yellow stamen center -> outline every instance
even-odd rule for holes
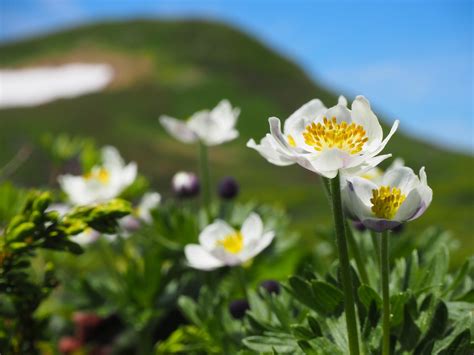
[[[87,180],[92,180],[90,179],[96,180],[103,184],[107,184],[109,182],[110,178],[110,174],[107,169],[101,167],[98,171],[94,171],[84,174],[84,178]]]
[[[399,188],[392,187],[386,186],[382,186],[378,189],[372,190],[372,197],[370,201],[372,204],[371,210],[373,211],[376,217],[386,219],[392,219],[396,214],[399,208],[405,199],[406,197]]]
[[[227,235],[224,239],[218,241],[217,244],[223,247],[226,251],[231,253],[236,254],[242,250],[243,246],[243,237],[240,231],[239,231],[232,234]]]
[[[324,116],[323,123],[312,123],[306,126],[303,136],[306,144],[313,146],[315,150],[320,151],[326,148],[337,148],[348,152],[351,154],[359,153],[368,139],[366,132],[362,126],[354,123],[348,124],[344,121],[337,123],[336,117],[334,117],[330,120],[325,117]]]

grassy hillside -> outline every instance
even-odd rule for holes
[[[101,144],[117,145],[127,159],[137,161],[142,172],[150,177],[159,190],[166,193],[171,175],[178,169],[197,170],[195,147],[182,145],[169,138],[156,121],[160,114],[165,113],[178,117],[187,117],[196,110],[213,107],[222,97],[243,109],[238,126],[241,134],[240,139],[210,151],[214,178],[233,174],[242,184],[242,198],[287,204],[297,226],[310,237],[316,226],[329,223],[329,212],[316,176],[297,167],[281,168],[270,165],[251,150],[245,148],[245,142],[251,137],[259,139],[268,130],[267,119],[271,114],[283,118],[310,99],[318,96],[328,105],[336,104],[336,95],[313,82],[298,66],[241,32],[222,24],[194,21],[135,21],[91,25],[0,47],[0,67],[18,67],[75,61],[112,63],[117,72],[117,79],[106,91],[69,100],[61,100],[38,107],[0,110],[0,166],[25,142],[32,141],[45,131],[62,132],[92,136]],[[450,229],[463,243],[462,255],[472,254],[474,247],[473,229],[474,201],[473,157],[447,151],[398,133],[384,150],[405,158],[407,164],[416,169],[424,165],[434,192],[433,204],[424,217],[411,224],[410,228],[420,229],[433,224]],[[49,168],[38,151],[33,157],[15,176],[16,181],[26,184],[46,182]]]

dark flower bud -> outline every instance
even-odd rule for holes
[[[242,319],[245,315],[246,311],[250,309],[250,306],[246,299],[239,299],[241,300],[236,300],[231,302],[229,306],[229,310],[233,318],[238,319]]]
[[[60,339],[58,345],[58,349],[60,353],[65,354],[70,354],[80,349],[82,345],[81,341],[73,337],[69,336],[65,336]]]
[[[263,281],[260,285],[260,287],[265,289],[268,293],[272,294],[273,293],[278,295],[279,293],[280,295],[280,285],[277,281],[273,280],[265,280],[267,281]]]
[[[189,198],[194,197],[198,195],[200,190],[200,185],[198,177],[194,173],[188,172],[178,172],[173,176],[172,181],[172,187],[173,191],[178,198]]]
[[[218,195],[223,199],[229,199],[229,200],[234,198],[238,195],[239,191],[239,186],[237,182],[234,178],[230,177],[224,177],[220,182],[218,186]]]
[[[101,323],[103,320],[102,318],[93,313],[83,312],[76,312],[73,316],[73,321],[76,326],[76,337],[84,342],[88,342],[93,335],[96,329]]]
[[[391,229],[392,232],[396,234],[398,234],[402,233],[405,227],[404,223],[399,225]]]
[[[354,228],[359,231],[362,232],[366,230],[367,229],[363,223],[359,221],[353,221],[352,223]]]

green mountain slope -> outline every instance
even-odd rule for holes
[[[211,150],[214,179],[233,174],[242,184],[242,198],[287,204],[297,226],[310,237],[316,226],[329,223],[329,213],[317,176],[297,167],[281,168],[270,165],[255,152],[246,148],[244,143],[250,138],[261,138],[268,129],[267,119],[271,114],[283,118],[310,99],[318,96],[328,105],[336,104],[336,95],[313,82],[298,66],[241,32],[222,24],[197,21],[150,21],[119,22],[90,25],[0,47],[0,67],[17,67],[75,61],[111,62],[117,70],[118,79],[106,91],[68,100],[61,100],[37,107],[0,110],[0,165],[7,161],[21,145],[48,131],[92,136],[101,144],[117,145],[126,158],[138,162],[141,172],[149,176],[160,191],[168,192],[170,176],[177,170],[196,170],[196,148],[177,143],[167,136],[158,124],[157,118],[164,113],[177,117],[186,117],[200,109],[213,107],[221,98],[226,98],[243,110],[238,125],[241,134],[239,140]],[[424,217],[411,224],[410,228],[420,229],[432,224],[451,229],[464,244],[460,254],[472,254],[474,247],[473,229],[474,201],[473,157],[447,151],[398,133],[384,150],[402,158],[416,170],[426,165],[429,181],[434,191],[434,203]],[[39,151],[14,177],[19,182],[32,185],[46,181],[49,169]]]

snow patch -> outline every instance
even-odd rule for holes
[[[33,106],[53,101],[60,98],[72,98],[85,94],[99,91],[106,87],[112,80],[114,76],[114,70],[109,64],[94,64],[72,63],[66,65],[51,67],[42,67],[19,69],[0,69],[0,108],[29,106]]]

